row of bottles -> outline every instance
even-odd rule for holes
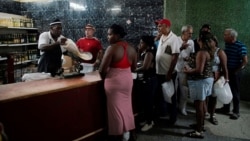
[[[15,63],[27,61],[25,60],[36,60],[37,58],[37,49],[30,49],[32,50],[28,50],[24,52],[12,52],[13,54],[14,61]]]
[[[22,27],[33,28],[33,20],[28,18],[0,18],[0,26],[11,27]]]
[[[37,33],[32,33],[24,34],[16,33],[14,34],[0,34],[0,44],[15,44],[30,43],[36,43],[38,39],[37,38]]]

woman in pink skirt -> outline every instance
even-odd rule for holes
[[[127,140],[129,139],[129,131],[135,128],[134,118],[132,108],[132,97],[131,99],[132,92],[133,80],[131,72],[136,69],[137,55],[136,50],[125,41],[121,39],[126,35],[123,27],[119,25],[113,24],[108,30],[108,36],[107,36],[110,46],[106,50],[99,70],[101,75],[104,80],[104,85],[105,91],[107,98],[108,124],[108,132],[112,140],[118,141]]]

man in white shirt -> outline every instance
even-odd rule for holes
[[[39,51],[40,49],[41,58],[39,59],[38,66],[38,72],[42,72],[51,73],[52,76],[55,76],[60,68],[62,67],[62,53],[67,52],[65,51],[67,50],[60,46],[64,44],[66,44],[65,43],[67,39],[63,36],[61,35],[62,31],[62,23],[58,19],[50,23],[50,30],[46,32],[41,33],[39,37],[38,46]]]
[[[159,42],[156,55],[156,72],[158,80],[159,87],[158,88],[162,96],[161,85],[161,84],[167,81],[173,80],[174,82],[176,75],[175,68],[178,58],[178,56],[180,52],[180,48],[181,44],[179,43],[178,38],[170,29],[171,25],[171,24],[170,20],[166,19],[161,19],[156,22],[158,25],[158,30],[162,35]],[[172,103],[167,103],[167,108],[168,108],[170,112],[170,116],[169,121],[170,119],[170,124],[175,124],[177,117],[176,96],[176,92],[175,92],[171,99],[172,99]]]
[[[181,36],[178,37],[178,41],[179,41],[181,45],[180,52],[176,66],[177,76],[176,80],[177,84],[176,83],[178,90],[179,88],[179,107],[180,111],[183,115],[187,115],[186,109],[186,105],[188,98],[188,89],[187,84],[186,73],[183,72],[184,66],[187,65],[187,61],[186,59],[191,56],[189,55],[192,53],[194,53],[194,43],[192,39],[193,29],[194,28],[190,25],[186,25],[182,27],[181,32]]]

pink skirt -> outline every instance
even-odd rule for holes
[[[105,79],[104,87],[107,98],[108,121],[109,131],[109,135],[121,135],[125,132],[126,132],[135,128],[134,118],[132,108],[132,94],[133,80],[130,68],[125,69],[115,68],[110,68]]]

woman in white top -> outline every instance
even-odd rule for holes
[[[210,45],[211,43],[212,50],[214,53],[214,57],[212,66],[212,70],[214,74],[214,82],[215,82],[221,77],[219,76],[224,76],[226,83],[229,82],[228,77],[227,61],[227,57],[225,53],[222,49],[218,48],[218,42],[216,37],[214,36],[212,39]],[[210,119],[209,120],[212,124],[217,125],[218,123],[218,122],[215,116],[215,110],[217,101],[217,97],[212,94],[212,95],[207,98],[208,104],[208,111],[210,115]]]

